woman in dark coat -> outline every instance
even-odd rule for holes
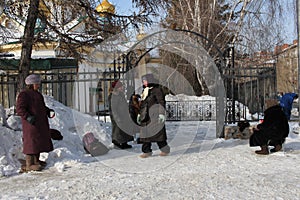
[[[168,155],[170,151],[170,147],[168,146],[167,139],[165,124],[165,96],[162,90],[157,81],[152,74],[145,74],[142,78],[144,90],[141,96],[140,114],[138,116],[138,121],[141,126],[140,141],[142,144],[142,150],[143,154],[139,156],[143,158],[148,157],[152,155],[151,143],[156,142],[158,146],[161,151],[160,155],[164,156]]]
[[[262,150],[255,151],[255,153],[260,154],[266,155],[269,154],[268,145],[276,147],[272,149],[271,148],[271,152],[275,152],[281,150],[282,146],[282,145],[285,141],[285,138],[288,136],[289,132],[289,126],[288,121],[280,105],[275,105],[265,110],[264,115],[264,119],[262,123],[257,125],[257,128],[254,129],[254,133],[251,135],[250,140],[250,146],[260,146]]]
[[[128,144],[126,143],[134,140],[133,136],[128,134],[133,134],[131,133],[127,134],[130,124],[131,119],[129,113],[128,104],[125,97],[123,89],[123,85],[122,82],[118,81],[114,81],[112,84],[112,90],[108,97],[109,105],[110,116],[112,125],[112,143],[119,148],[124,149],[132,148],[132,146]]]
[[[41,81],[40,76],[35,74],[30,74],[25,80],[27,87],[26,89],[20,92],[17,99],[16,110],[18,114],[22,119],[23,141],[23,152],[26,156],[26,166],[25,171],[32,171],[30,170],[38,171],[42,169],[41,165],[45,166],[45,162],[39,161],[39,156],[41,152],[49,152],[53,150],[53,145],[51,139],[49,128],[49,124],[47,116],[49,116],[50,110],[45,104],[44,99],[42,95],[38,90],[40,86]]]

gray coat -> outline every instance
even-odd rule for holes
[[[141,142],[157,142],[166,141],[167,139],[166,131],[164,123],[159,122],[159,114],[161,114],[165,115],[165,96],[162,90],[159,86],[159,85],[154,84],[150,88],[147,97],[142,100],[141,103],[140,115],[141,123],[141,129],[140,138]]]
[[[109,107],[110,115],[112,126],[112,140],[117,142],[120,143],[126,143],[134,140],[133,135],[132,137],[133,133],[128,130],[128,126],[130,125],[131,118],[129,114],[129,108],[124,93],[120,92],[112,92],[109,96],[108,98],[109,102]]]

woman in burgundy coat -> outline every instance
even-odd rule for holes
[[[23,143],[23,153],[26,154],[26,166],[25,171],[32,171],[30,170],[38,171],[42,169],[42,165],[44,167],[46,163],[39,160],[39,156],[41,152],[49,152],[53,150],[53,146],[49,129],[49,124],[47,116],[49,116],[50,111],[53,111],[46,106],[42,94],[38,90],[40,86],[41,81],[40,76],[35,74],[30,74],[25,80],[26,85],[26,89],[20,92],[17,99],[17,103],[16,107],[18,115],[22,117]]]

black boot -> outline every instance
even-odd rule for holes
[[[122,149],[127,149],[132,148],[132,145],[127,144],[126,142],[124,143],[118,143],[117,141],[113,140],[112,142],[117,148]]]
[[[117,149],[122,149],[122,145],[116,141],[114,139],[112,142]]]
[[[130,145],[126,143],[122,143],[121,146],[122,149],[127,149],[132,148],[132,145]]]

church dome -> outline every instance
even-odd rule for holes
[[[138,41],[140,41],[147,36],[147,35],[144,30],[144,29],[143,25],[140,31],[136,37]]]
[[[138,41],[140,41],[148,35],[145,33],[139,33],[136,37]]]
[[[99,12],[105,13],[105,12],[113,14],[115,13],[115,6],[112,4],[107,0],[103,0],[101,4],[96,7],[96,11]],[[102,15],[104,14],[99,14]]]

